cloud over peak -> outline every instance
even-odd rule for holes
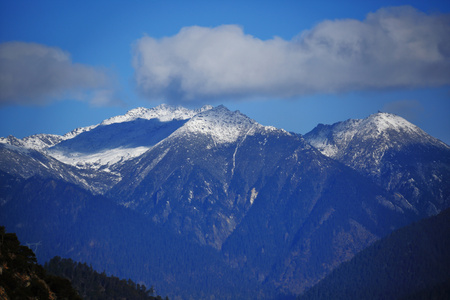
[[[213,28],[193,26],[184,28],[174,36],[157,39],[145,36],[137,41],[134,47],[133,63],[138,90],[149,99],[163,99],[174,102],[204,101],[219,98],[291,97],[317,93],[338,93],[352,91],[409,88],[450,85],[450,15],[428,15],[408,6],[381,9],[368,15],[364,21],[349,19],[323,21],[310,30],[302,32],[290,41],[278,38],[263,40],[244,33],[242,28],[235,25],[225,25]]]
[[[45,104],[51,101],[67,97],[82,100],[92,97],[91,104],[98,105],[98,94],[104,95],[111,92],[111,78],[105,71],[86,65],[73,63],[69,53],[57,48],[34,43],[16,42],[8,42],[0,44],[0,105],[12,104],[33,105]],[[108,102],[103,95],[101,104],[114,101],[112,97]]]

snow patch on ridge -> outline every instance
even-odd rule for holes
[[[88,154],[84,153],[79,153],[75,152],[68,154],[59,151],[55,151],[50,154],[56,159],[67,164],[73,165],[80,168],[86,168],[99,169],[100,167],[107,166],[123,161],[131,159],[139,156],[150,149],[149,147],[136,147],[134,148],[120,148],[110,149],[100,152]]]
[[[0,143],[2,143],[5,148],[6,149],[16,152],[26,154],[24,155],[28,155],[30,152],[29,148],[27,148],[15,145],[12,145],[8,143],[3,143],[5,142],[0,141]]]
[[[59,135],[49,134],[37,134],[27,137],[23,138],[22,140],[24,143],[24,147],[36,150],[39,150],[48,148],[60,142],[64,139],[63,137]]]
[[[254,201],[258,195],[258,193],[254,187],[253,187],[251,191],[250,200],[250,205],[253,205]]]

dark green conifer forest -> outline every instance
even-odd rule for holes
[[[344,300],[359,299],[402,299],[415,300],[424,299],[445,300],[450,299],[450,208],[438,215],[412,224],[398,230],[359,253],[350,261],[342,264],[328,276],[301,296],[298,300],[340,299]]]
[[[125,280],[112,276],[108,276],[104,273],[99,273],[86,264],[78,263],[70,259],[63,259],[59,257],[55,257],[46,263],[44,267],[37,263],[36,255],[29,247],[21,245],[15,233],[6,233],[5,227],[0,226],[0,299],[38,299],[42,300],[49,299],[74,300],[113,300],[118,299],[153,300],[163,300],[161,296],[155,295],[153,287],[149,289],[144,285],[137,284],[130,280]]]
[[[114,276],[107,276],[105,272],[99,273],[85,263],[74,262],[72,259],[63,259],[57,256],[52,259],[43,266],[48,273],[61,277],[66,278],[71,282],[73,286],[83,298],[87,300],[114,299],[156,300],[157,299],[164,299],[160,296],[154,296],[155,292],[153,288],[147,289],[146,285],[137,284],[130,280],[120,279]]]
[[[29,248],[20,244],[15,233],[5,233],[5,227],[0,226],[0,234],[1,238],[0,245],[0,299],[56,299],[77,300],[82,299],[73,288],[69,280],[48,274],[41,265],[38,265],[34,252]]]

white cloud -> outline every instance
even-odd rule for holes
[[[111,80],[106,71],[89,66],[72,62],[69,53],[57,48],[34,43],[16,42],[7,42],[0,44],[0,105],[11,104],[33,105],[42,104],[67,97],[82,100],[88,99],[91,94],[102,94],[101,104],[109,103],[105,97],[109,93],[112,97]],[[98,102],[95,96],[91,101]]]
[[[312,29],[301,33],[290,41],[275,37],[269,40],[262,40],[244,33],[240,26],[228,25],[211,28],[193,26],[184,28],[175,36],[158,39],[146,36],[138,40],[134,47],[133,63],[138,90],[149,99],[164,99],[170,101],[210,101],[215,98],[288,97],[317,93],[336,93],[360,90],[371,90],[438,86],[450,84],[450,15],[428,15],[408,6],[403,7],[384,8],[370,14],[362,21],[347,19],[322,22]]]

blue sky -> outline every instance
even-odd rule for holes
[[[444,1],[129,1],[0,1],[0,136],[13,135],[20,138],[37,133],[63,134],[75,128],[95,124],[139,106],[150,107],[166,103],[194,108],[207,104],[223,104],[233,110],[239,110],[264,125],[271,125],[304,134],[320,123],[329,124],[351,118],[363,118],[380,110],[398,114],[450,145],[450,1]]]

